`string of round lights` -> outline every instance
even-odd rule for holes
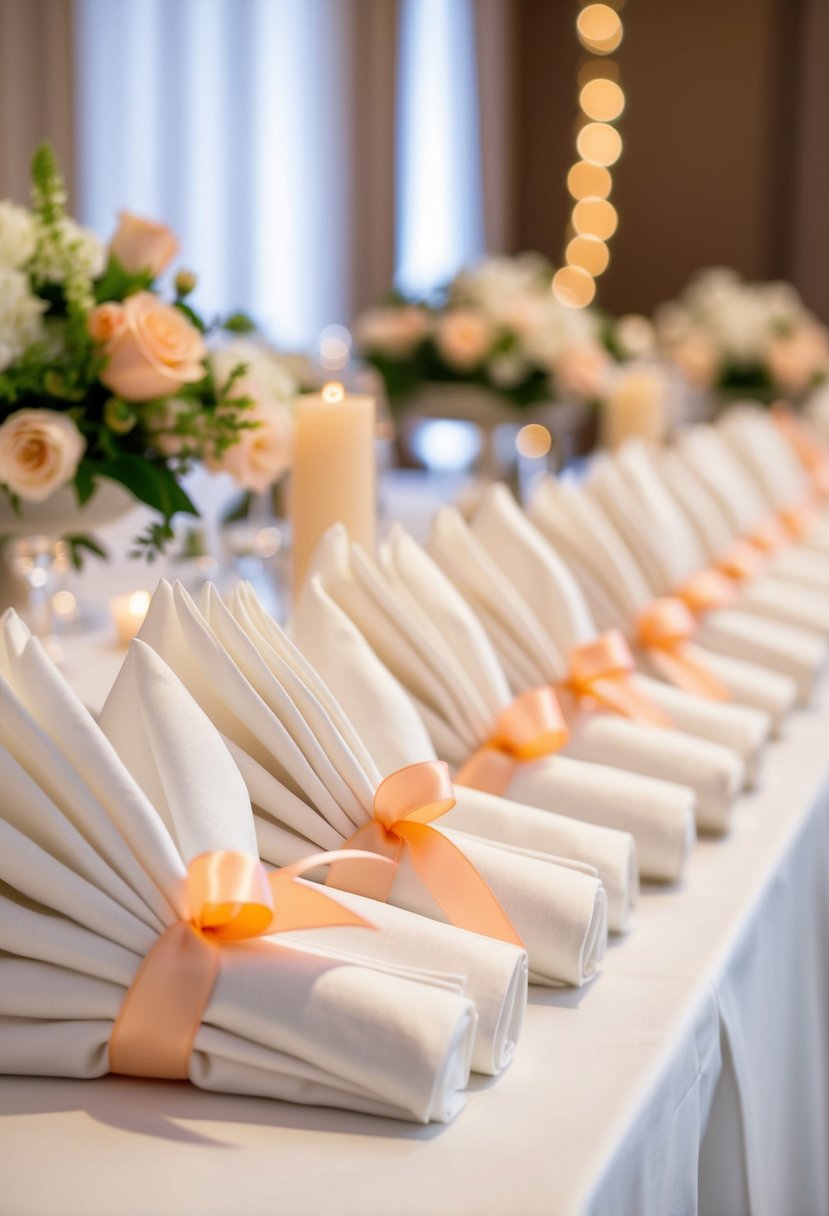
[[[608,242],[618,227],[618,213],[609,198],[612,188],[611,168],[622,154],[622,138],[614,124],[624,112],[625,96],[619,81],[618,65],[608,57],[619,47],[623,36],[622,22],[616,7],[609,3],[594,3],[583,0],[576,22],[576,31],[581,45],[590,55],[580,67],[578,76],[580,109],[575,140],[577,157],[567,175],[567,186],[572,202],[563,264],[553,277],[552,288],[560,302],[573,308],[583,308],[591,303],[596,293],[596,278],[606,270],[610,261]],[[624,0],[614,0],[619,8]]]

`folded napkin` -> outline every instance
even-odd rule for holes
[[[130,775],[115,750],[16,617],[7,613],[0,625],[0,768],[6,794],[0,825],[0,904],[0,1072],[95,1078],[114,1068],[144,1075],[187,1076],[202,1088],[340,1107],[425,1122],[452,1118],[461,1104],[474,1037],[475,1009],[451,977],[407,977],[364,965],[343,951],[331,955],[268,936],[243,937],[251,917],[262,932],[289,914],[284,881],[274,886],[275,922],[271,919],[269,887],[258,860],[247,792],[218,735],[161,661],[138,642],[124,661],[133,686],[127,728],[153,802]],[[193,974],[169,961],[159,974],[157,957],[173,941],[185,966],[219,968],[193,1011],[186,1002],[192,986],[174,981]],[[260,887],[252,904],[238,887],[210,889],[239,864]],[[319,910],[320,888],[292,882],[291,898]],[[191,915],[208,928],[198,935],[186,923]],[[143,983],[155,982],[155,999],[136,979],[140,969]],[[206,896],[198,896],[199,878],[208,883]]]
[[[524,513],[505,486],[495,484],[486,493],[468,528],[447,516],[444,528],[436,521],[434,542],[444,550],[443,570],[462,578],[469,565],[477,573],[476,584],[470,585],[466,593],[482,620],[495,617],[525,661],[520,670],[510,662],[506,646],[499,646],[496,632],[489,633],[510,675],[513,691],[539,683],[572,680],[574,657],[580,648],[596,641],[597,633],[588,605],[573,575]],[[626,678],[633,690],[664,711],[679,731],[725,745],[741,757],[752,780],[770,729],[770,719],[766,713],[745,706],[713,702],[633,672]],[[564,665],[550,666],[543,651],[532,644],[537,628],[568,657]],[[504,576],[522,599],[522,614],[506,616],[500,609]],[[592,715],[579,724],[578,736],[585,739],[597,715]],[[473,565],[470,538],[483,553]],[[652,735],[654,727],[640,725],[639,736]]]
[[[506,712],[517,702],[480,621],[425,551],[399,526],[394,527],[381,551],[382,571],[339,529],[331,529],[320,543],[312,563],[330,597],[348,614],[377,654],[413,698],[439,756],[461,770],[460,784],[469,784],[467,762],[486,751]],[[690,788],[588,764],[559,755],[546,755],[505,766],[499,791],[504,797],[633,834],[641,874],[671,881],[680,875],[693,837],[694,795]]]
[[[377,799],[385,782],[352,728],[342,731],[315,691],[314,681],[303,682],[298,661],[288,663],[275,651],[250,638],[211,586],[205,588],[202,613],[180,585],[159,584],[140,634],[173,668],[223,734],[246,783],[254,807],[258,845],[262,859],[277,865],[288,865],[318,848],[337,849],[375,822],[375,811],[382,813]],[[476,901],[485,900],[515,940],[515,929],[527,947],[531,978],[540,982],[582,984],[594,976],[603,953],[607,929],[606,895],[598,878],[474,840],[455,841],[452,832],[429,826],[431,831],[455,844],[461,856],[439,893],[420,877],[419,852],[404,847],[391,891],[382,892],[395,905],[437,920],[450,919],[442,901],[447,897],[463,904],[471,883]],[[437,852],[443,857],[451,847],[444,844]],[[467,919],[474,920],[471,901]]]
[[[709,563],[693,532],[664,482],[658,467],[642,442],[630,441],[614,457],[597,463],[590,485],[610,516],[617,524],[628,546],[634,549],[634,537],[627,517],[636,515],[635,542],[647,548],[655,575],[648,580],[657,594],[668,594],[683,586],[693,592],[694,578]],[[829,632],[829,595],[816,588],[797,587],[796,592],[787,580],[772,572],[761,571],[737,583],[732,580],[722,580],[734,607],[747,613],[822,632]],[[648,517],[660,519],[658,530],[648,526]],[[825,573],[829,576],[829,564],[823,563]],[[728,550],[722,549],[719,556],[723,558]]]
[[[777,554],[772,555],[770,570],[785,577],[791,566],[779,560],[783,553],[804,552],[807,561],[792,571],[802,579],[805,568],[811,570],[811,580],[824,589],[829,585],[829,566],[825,560],[829,553],[829,522],[824,503],[815,498],[814,484],[786,434],[786,418],[777,423],[769,413],[749,403],[731,408],[718,423],[717,430],[737,457],[746,467],[762,494],[769,509],[779,513],[793,535],[795,543],[786,546]],[[824,560],[819,563],[814,560],[815,549]],[[825,493],[825,485],[821,484],[821,499]],[[826,456],[822,464],[825,471]]]
[[[381,772],[387,774],[406,765],[435,758],[433,746],[412,700],[376,655],[352,621],[326,593],[318,576],[305,582],[294,625],[296,641],[351,718]],[[638,871],[634,838],[627,832],[606,828],[465,787],[455,786],[457,805],[443,818],[447,826],[509,847],[528,848],[593,866],[607,891],[609,930],[623,933],[629,926],[631,910],[638,891]],[[270,621],[270,636],[276,646],[283,645],[275,634],[276,627]],[[242,587],[240,595],[252,595]]]
[[[613,522],[596,499],[576,484],[557,485],[548,477],[530,505],[529,512],[534,523],[559,546],[565,535],[568,549],[578,548],[581,561],[602,586],[602,593],[615,602],[622,618],[616,625],[633,635],[637,630],[637,620],[654,598],[648,581]],[[796,685],[798,700],[806,701],[825,660],[827,643],[814,631],[771,620],[728,607],[706,614],[686,649],[725,685],[732,697],[763,709],[752,697],[751,681],[740,682],[740,670],[729,663],[724,669],[714,658],[714,653],[755,664],[790,677]],[[583,582],[583,589],[597,614],[607,610],[604,598],[594,607],[590,582]]]

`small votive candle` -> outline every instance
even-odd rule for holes
[[[110,602],[110,607],[115,623],[117,640],[120,645],[126,647],[139,631],[148,611],[151,597],[149,591],[141,590],[113,598]]]

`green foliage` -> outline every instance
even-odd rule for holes
[[[238,334],[248,334],[256,331],[256,325],[248,315],[241,311],[237,311],[229,315],[222,323],[222,328],[228,332]]]
[[[154,276],[148,271],[141,271],[137,273],[128,272],[114,256],[110,254],[104,273],[95,283],[94,294],[96,303],[113,302],[121,302],[134,292],[150,289]]]
[[[91,536],[87,534],[69,534],[62,537],[63,543],[67,546],[72,567],[77,571],[82,570],[86,556],[91,555],[103,561],[108,560],[108,554],[105,548]]]

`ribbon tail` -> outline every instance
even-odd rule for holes
[[[439,831],[426,825],[410,822],[398,824],[398,833],[407,846],[413,867],[452,925],[519,946],[523,943],[499,901],[474,866],[455,844]]]
[[[643,693],[634,687],[627,676],[620,678],[602,678],[591,682],[588,695],[601,706],[629,719],[663,727],[672,725],[669,716]]]
[[[671,649],[648,649],[646,653],[659,672],[671,683],[685,691],[713,700],[723,701],[729,699],[728,689],[715,674],[690,655],[685,646],[679,645]]]
[[[505,753],[487,746],[478,749],[455,774],[454,783],[500,796],[507,790],[512,780],[516,766],[516,761]]]
[[[341,926],[350,927],[376,928],[368,920],[337,902],[314,884],[291,881],[281,886],[275,904],[274,917],[268,929],[268,934],[273,934],[301,930]]]

